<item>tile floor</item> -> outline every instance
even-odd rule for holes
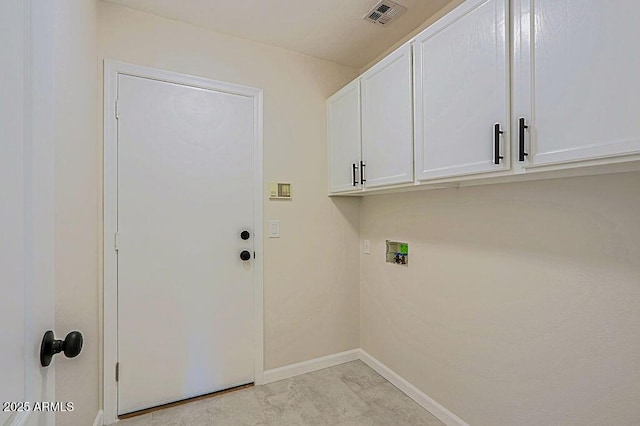
[[[245,389],[197,401],[177,407],[169,408],[119,422],[118,426],[303,426],[309,425],[364,426],[406,426],[413,425],[444,426],[442,422],[421,407],[361,361],[355,361],[281,381]]]

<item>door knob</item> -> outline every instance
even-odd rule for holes
[[[64,341],[55,339],[53,331],[50,330],[45,333],[41,344],[40,357],[41,366],[45,367],[49,366],[54,355],[64,351],[65,356],[69,358],[74,358],[80,353],[83,345],[83,335],[78,331],[73,331],[68,334],[67,335]]]
[[[240,236],[242,240],[248,240],[250,237],[250,232],[245,230],[241,232]]]
[[[246,261],[247,261],[251,258],[251,254],[249,251],[245,250],[241,252],[240,255],[241,260]]]

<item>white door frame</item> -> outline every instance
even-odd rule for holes
[[[103,209],[104,219],[103,252],[104,268],[103,272],[104,286],[104,338],[103,347],[104,423],[109,424],[117,421],[117,383],[115,379],[115,367],[117,360],[117,262],[114,237],[117,230],[117,130],[116,105],[119,74],[134,76],[217,91],[254,98],[255,125],[254,138],[254,239],[256,255],[254,259],[255,341],[254,368],[254,380],[256,384],[262,384],[264,375],[263,350],[263,255],[263,113],[262,90],[208,79],[141,66],[106,60],[104,64],[104,204]]]

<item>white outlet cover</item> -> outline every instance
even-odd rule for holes
[[[371,251],[370,246],[370,240],[364,240],[363,243],[363,253],[366,254],[370,254]]]

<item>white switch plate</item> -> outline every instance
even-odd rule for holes
[[[268,223],[268,234],[269,238],[279,238],[280,236],[280,221],[278,220],[269,220]]]
[[[363,243],[363,253],[366,254],[370,254],[370,240],[364,240]]]

